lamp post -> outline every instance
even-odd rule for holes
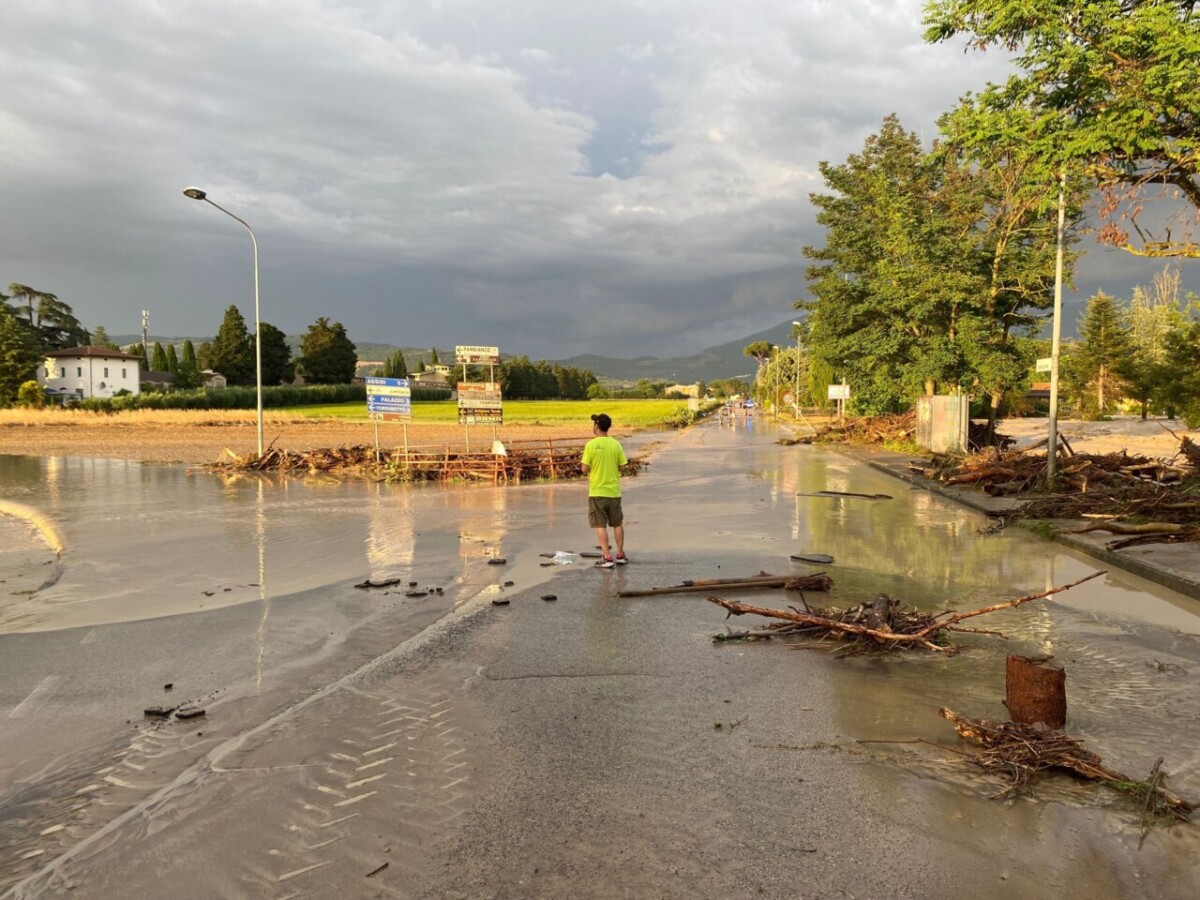
[[[799,395],[800,375],[801,332],[800,332],[801,322],[793,320],[792,325],[796,330],[796,343],[795,372],[794,405],[798,408]]]
[[[205,191],[196,187],[188,187],[182,192],[189,198],[205,202],[239,222],[250,234],[253,247],[254,272],[255,320],[256,326],[255,337],[256,359],[257,417],[257,453],[260,458],[264,453],[263,427],[263,399],[261,345],[261,327],[259,293],[259,269],[257,241],[249,224],[240,218],[209,199]]]

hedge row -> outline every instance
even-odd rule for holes
[[[223,388],[201,388],[187,391],[153,392],[109,398],[85,398],[78,403],[79,408],[100,412],[113,412],[142,409],[255,409],[257,405],[257,393],[254,387],[227,387]],[[263,392],[263,406],[267,408],[340,403],[358,401],[366,403],[366,390],[363,384],[345,385],[313,385],[264,387]],[[413,387],[412,394],[413,401],[449,400],[449,391],[426,387]]]

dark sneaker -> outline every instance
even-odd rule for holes
[[[629,562],[628,558],[622,553],[617,555],[614,560],[616,565],[627,565]]]
[[[595,567],[600,568],[614,568],[615,563],[612,557],[603,557],[595,562]]]

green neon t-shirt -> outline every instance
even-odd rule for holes
[[[605,435],[590,440],[585,446],[581,462],[589,468],[589,496],[617,498],[621,496],[619,468],[628,462],[619,441]]]

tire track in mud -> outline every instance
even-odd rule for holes
[[[291,785],[291,801],[280,808],[268,826],[267,849],[245,867],[241,877],[246,890],[263,897],[326,897],[373,872],[371,885],[381,895],[412,896],[412,886],[428,877],[431,857],[441,848],[445,835],[463,814],[474,792],[470,740],[461,722],[454,694],[462,690],[462,680],[444,679],[395,679],[401,690],[392,696],[378,687],[369,694],[356,692],[335,711],[316,709],[310,720],[322,719],[318,735],[291,734],[290,740],[318,740],[322,765],[306,768],[298,783]],[[257,748],[249,748],[245,765],[253,765]]]
[[[139,804],[162,786],[164,779],[177,772],[206,747],[216,744],[219,739],[196,740],[200,726],[188,726],[181,722],[155,721],[138,724],[132,737],[121,736],[126,746],[111,746],[106,753],[106,764],[97,767],[76,765],[61,772],[51,780],[9,793],[2,805],[11,812],[0,825],[0,896],[17,884],[36,873],[38,869],[102,828],[106,823]],[[187,751],[186,759],[179,759],[182,751]]]

